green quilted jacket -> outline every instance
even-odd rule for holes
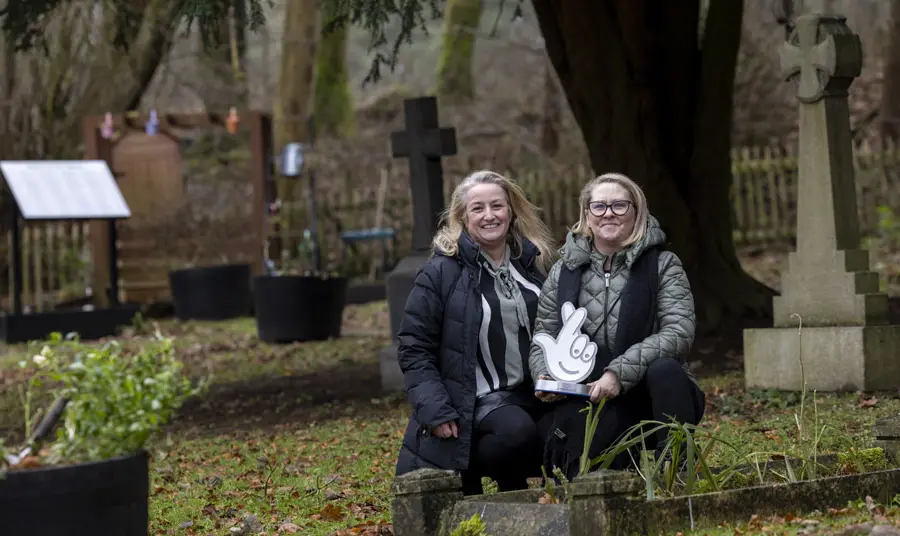
[[[583,272],[578,307],[586,307],[588,315],[581,332],[589,335],[597,330],[594,342],[600,347],[612,347],[618,325],[619,307],[616,298],[627,282],[632,264],[647,247],[665,244],[666,237],[654,216],[649,216],[647,231],[643,239],[622,251],[614,254],[608,288],[605,279],[603,267],[608,256],[593,250],[590,240],[582,236],[569,233],[565,244],[560,251],[561,257],[553,266],[543,286],[538,305],[534,334],[544,332],[556,337],[560,328],[557,301],[558,282],[562,263],[573,269],[587,263],[592,266]],[[683,358],[689,351],[694,341],[696,320],[693,299],[689,282],[680,260],[672,251],[660,251],[658,267],[659,280],[657,332],[632,346],[622,355],[615,357],[604,370],[613,371],[621,384],[621,393],[625,393],[642,379],[650,363],[661,357]],[[536,379],[548,373],[540,346],[532,343],[529,362],[532,377]],[[597,329],[609,305],[613,306],[605,326]]]

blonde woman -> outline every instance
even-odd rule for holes
[[[570,231],[558,262],[553,266],[542,289],[534,334],[545,333],[555,338],[560,331],[562,303],[569,302],[588,311],[581,332],[597,345],[595,367],[586,381],[591,386],[590,399],[595,402],[606,398],[590,453],[595,458],[626,430],[642,420],[676,420],[697,425],[704,411],[704,395],[681,362],[692,346],[695,334],[695,309],[690,285],[678,255],[663,249],[667,239],[658,222],[649,212],[646,198],[640,187],[625,175],[609,172],[586,183],[579,197],[580,219]],[[569,397],[554,405],[554,416],[544,455],[546,468],[561,467],[570,479],[576,475],[584,438],[584,398]],[[531,375],[536,378],[549,378],[542,347],[533,343],[530,358]],[[663,431],[648,441],[661,455],[666,435]],[[546,402],[560,401],[561,395],[537,392],[537,397]],[[613,467],[618,469],[628,461],[626,452]]]
[[[465,495],[482,493],[481,476],[493,477],[501,490],[524,489],[527,476],[540,476],[541,441],[535,424],[546,409],[534,396],[534,384],[529,374],[528,355],[541,285],[553,260],[550,234],[519,186],[501,174],[481,170],[466,177],[453,193],[440,230],[433,239],[434,255],[420,270],[406,304],[405,315],[399,330],[399,361],[413,412],[398,456],[397,475],[421,468],[453,469],[461,472]]]

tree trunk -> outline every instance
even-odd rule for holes
[[[614,171],[626,173],[644,187],[652,212],[659,218],[670,240],[670,247],[681,257],[691,281],[701,333],[722,328],[725,323],[750,317],[771,317],[771,291],[745,273],[738,261],[733,243],[729,196],[732,95],[743,10],[742,0],[711,0],[702,41],[698,46],[699,0],[656,2],[649,0],[566,1],[533,0],[548,52],[587,145],[593,168],[598,173]]]
[[[884,137],[895,139],[900,135],[900,0],[892,0],[891,7],[890,38],[886,40],[887,44],[884,54],[885,64],[883,68],[884,82],[880,111],[881,119],[881,130]]]
[[[318,14],[316,0],[288,0],[285,4],[281,57],[274,110],[275,152],[279,151],[287,142],[305,142],[309,140],[307,125],[313,87],[313,78],[317,44]]]
[[[218,30],[211,40],[203,46],[203,53],[199,59],[207,80],[204,103],[207,110],[219,113],[225,113],[232,107],[244,108],[248,105],[249,92],[246,74],[246,34],[247,18],[244,0],[231,0],[229,9],[219,22]]]
[[[310,139],[308,117],[310,113],[311,95],[314,89],[313,80],[318,38],[318,9],[316,0],[287,0],[285,4],[280,67],[273,110],[274,150],[277,155],[288,142],[308,143]],[[283,251],[295,251],[291,243],[283,244],[280,238],[280,224],[276,220],[272,225],[268,244],[270,258],[280,259]],[[273,188],[271,195],[278,199],[289,201],[301,199],[304,181],[292,181],[288,191],[280,192]]]
[[[353,101],[349,85],[347,54],[348,25],[344,24],[322,34],[317,54],[314,96],[314,112],[317,130],[323,135],[342,137],[352,135],[355,121]],[[323,30],[328,21],[323,21]]]
[[[541,149],[545,155],[551,157],[556,156],[559,150],[560,142],[561,118],[562,114],[560,98],[552,66],[548,65],[545,69],[544,76],[544,107],[541,125]]]
[[[482,9],[481,0],[449,0],[446,5],[444,15],[444,26],[441,45],[442,48],[437,70],[437,91],[442,103],[459,103],[472,101],[474,94],[474,83],[472,74],[475,42]]]

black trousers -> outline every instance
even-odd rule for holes
[[[688,376],[679,361],[669,358],[659,358],[650,365],[643,379],[626,393],[607,400],[601,412],[589,453],[591,458],[595,458],[612,445],[630,428],[644,420],[698,424],[702,418],[705,406],[705,395]],[[577,412],[586,406],[585,400],[572,397],[555,404],[554,417],[545,447],[543,463],[549,475],[553,465],[559,466],[570,480],[577,475],[578,461],[583,448],[586,414]],[[653,449],[665,445],[668,429],[656,431],[655,437],[645,438],[646,448]],[[611,469],[624,469],[632,462],[628,452],[622,452],[613,462]]]
[[[541,477],[541,459],[543,440],[538,431],[538,426],[543,416],[549,416],[547,410],[539,405],[527,408],[517,405],[506,405],[492,411],[482,419],[475,431],[469,469],[461,472],[464,495],[483,494],[481,479],[485,475],[496,481],[501,492],[527,488],[527,477]]]

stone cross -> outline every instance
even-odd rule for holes
[[[878,274],[869,271],[868,251],[859,249],[860,240],[847,90],[861,69],[862,55],[859,37],[850,31],[843,17],[811,14],[798,17],[791,40],[783,45],[780,55],[782,71],[786,79],[795,83],[799,107],[799,124],[797,226],[797,251],[790,256],[788,271],[783,278],[783,294],[774,301],[775,326],[794,326],[802,317],[804,325],[862,325],[886,322],[886,296],[878,295]]]
[[[860,248],[860,241],[848,96],[848,88],[861,71],[862,55],[859,37],[850,31],[843,17],[812,14],[797,17],[794,31],[780,52],[781,66],[786,79],[795,84],[799,107],[797,230],[797,248],[789,256],[787,269],[782,278],[782,293],[773,300],[773,328],[744,329],[744,371],[746,388],[803,389],[830,391],[900,389],[900,325],[889,325],[887,296],[879,290],[879,274],[869,269],[869,253]]]
[[[834,36],[826,33],[820,43],[818,40],[819,22],[825,23],[822,19],[812,19],[808,17],[798,21],[793,41],[784,43],[780,51],[780,57],[783,76],[789,80],[799,75],[797,86],[797,99],[805,103],[813,103],[822,98],[829,83],[832,79],[836,81],[842,78],[848,82],[841,90],[845,91],[854,77],[858,76],[861,59],[856,64],[856,73],[848,71],[844,77],[836,77],[836,48]]]
[[[408,157],[409,163],[413,215],[412,244],[410,253],[398,263],[386,279],[386,288],[390,317],[391,333],[395,336],[392,345],[380,353],[382,386],[386,390],[403,390],[404,381],[397,359],[399,346],[396,337],[403,319],[405,304],[412,289],[419,269],[429,258],[433,236],[439,225],[441,213],[444,209],[442,157],[456,154],[457,149],[454,128],[439,128],[437,101],[433,96],[404,100],[406,130],[392,133],[391,137],[393,157]]]
[[[440,215],[444,208],[442,157],[456,154],[457,148],[454,128],[439,128],[437,100],[433,97],[411,98],[404,102],[406,130],[391,133],[393,157],[408,157],[412,196],[413,218],[412,252],[421,254],[429,250],[433,235],[439,226]]]

